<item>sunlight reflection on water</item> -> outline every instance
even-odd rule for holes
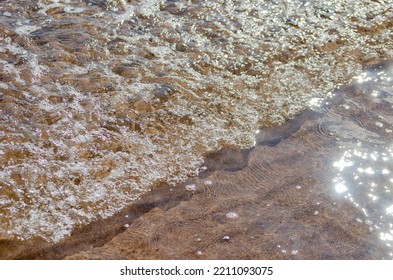
[[[375,232],[386,245],[388,248],[392,247],[393,235],[392,225],[393,223],[393,192],[393,179],[391,175],[393,168],[393,148],[392,139],[390,134],[393,127],[392,114],[375,116],[381,120],[370,124],[375,127],[367,127],[368,130],[379,131],[380,138],[365,138],[360,141],[348,141],[339,148],[343,150],[342,157],[335,161],[332,165],[337,169],[337,173],[333,180],[333,188],[339,196],[351,201],[356,207],[362,210],[364,216],[359,218],[359,221],[364,221],[369,227],[370,232]],[[365,71],[355,79],[360,89],[364,89],[363,94],[369,94],[374,102],[389,105],[393,104],[392,78],[393,74],[391,63],[389,66],[379,70],[369,71]],[[393,256],[393,251],[391,251],[389,256]]]

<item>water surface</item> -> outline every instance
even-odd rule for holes
[[[69,235],[76,226],[115,214],[153,187],[162,184],[175,184],[199,173],[205,155],[223,148],[248,148],[254,146],[257,127],[282,124],[306,108],[314,98],[326,98],[338,85],[347,83],[360,74],[362,63],[392,57],[392,1],[260,1],[167,1],[161,0],[139,1],[71,1],[65,0],[0,1],[0,223],[0,237],[5,240],[40,238],[55,243]],[[347,185],[337,176],[336,184]],[[354,154],[352,149],[344,157]]]

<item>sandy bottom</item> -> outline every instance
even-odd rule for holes
[[[370,67],[362,83],[356,83],[338,90],[331,99],[323,101],[315,100],[315,106],[279,127],[262,129],[257,135],[256,147],[246,151],[223,150],[206,158],[205,165],[207,169],[201,175],[175,187],[161,186],[148,193],[128,208],[109,219],[99,221],[79,228],[73,232],[72,236],[56,244],[46,243],[40,240],[18,241],[0,241],[0,258],[5,259],[238,259],[391,259],[393,250],[388,245],[392,243],[393,203],[393,153],[392,149],[393,111],[392,81],[381,78],[380,72],[390,64],[386,63]]]

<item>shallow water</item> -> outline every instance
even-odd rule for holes
[[[0,238],[5,239],[26,239],[37,237],[50,241],[60,241],[78,225],[111,216],[122,209],[152,187],[164,183],[175,184],[199,173],[204,155],[222,148],[249,148],[255,144],[255,132],[258,127],[281,124],[309,106],[309,101],[327,97],[338,85],[347,83],[360,73],[362,63],[392,57],[392,1],[282,1],[167,1],[161,0],[139,1],[85,1],[0,1],[0,166]],[[344,173],[336,177],[337,190],[348,188]],[[342,155],[344,163],[356,155],[353,149]],[[365,165],[361,177],[372,171]]]
[[[152,203],[153,207],[136,219],[124,212],[123,231],[108,240],[91,248],[77,248],[78,253],[66,253],[60,257],[75,259],[263,259],[393,259],[393,211],[392,179],[393,161],[392,144],[393,122],[393,62],[383,62],[367,69],[350,84],[334,92],[330,98],[313,100],[311,108],[279,127],[262,128],[257,135],[257,145],[251,149],[242,151],[226,149],[208,156],[205,162],[207,169],[196,178],[192,178],[167,193],[168,185],[157,189],[152,199],[148,196],[138,203]],[[55,250],[51,249],[43,256],[53,256]],[[174,200],[174,204],[168,206],[167,200]],[[191,197],[187,197],[184,193],[188,191]],[[77,232],[74,240],[80,239]],[[157,192],[161,194],[157,200]]]

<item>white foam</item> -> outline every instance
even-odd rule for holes
[[[15,32],[21,35],[28,35],[33,32],[39,30],[40,28],[39,26],[29,25],[24,25],[17,27],[15,30]]]

